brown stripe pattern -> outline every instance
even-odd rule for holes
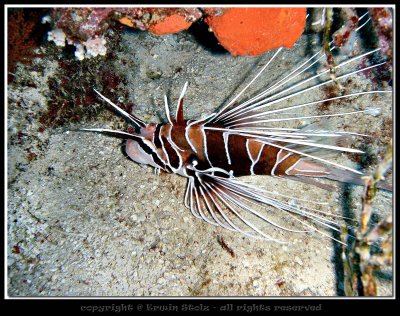
[[[289,175],[321,176],[326,175],[327,169],[315,163],[302,160],[300,155],[263,142],[256,138],[250,138],[246,136],[237,135],[234,131],[230,132],[215,130],[205,130],[205,124],[188,121],[184,121],[182,125],[174,124],[157,124],[153,135],[147,138],[152,141],[162,162],[175,173],[184,173],[181,169],[192,165],[195,160],[196,169],[203,170],[214,168],[222,169],[234,176],[261,175],[283,176]]]

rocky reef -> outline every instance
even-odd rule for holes
[[[68,44],[76,46],[75,57],[80,60],[107,54],[107,38],[113,35],[112,26],[119,28],[123,25],[144,31],[148,31],[156,35],[161,35],[175,33],[188,29],[194,22],[207,23],[209,27],[209,31],[214,33],[220,44],[233,55],[259,55],[269,50],[282,46],[290,48],[303,32],[306,18],[306,8],[300,8],[54,8],[42,19],[42,23],[50,23],[52,30],[48,34],[48,40],[53,42],[58,46],[64,46]]]

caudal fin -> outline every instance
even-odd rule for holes
[[[358,185],[364,186],[365,185],[365,181],[363,179],[363,175],[351,173],[345,170],[335,169],[330,170],[330,174],[326,176],[326,178],[331,180]],[[392,191],[393,189],[392,183],[386,180],[383,180],[378,183],[377,188],[389,191]]]

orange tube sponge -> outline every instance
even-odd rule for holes
[[[211,28],[221,45],[233,55],[248,55],[252,56],[259,55],[269,50],[283,46],[290,49],[302,33],[304,29],[306,17],[306,8],[230,8],[222,16],[208,16],[205,20]]]
[[[192,23],[186,21],[184,16],[178,14],[175,14],[168,16],[154,24],[149,27],[149,31],[157,35],[176,33],[180,31],[188,29],[191,25]]]

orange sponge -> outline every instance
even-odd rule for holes
[[[184,30],[188,29],[191,25],[192,23],[186,21],[184,16],[178,14],[174,14],[169,16],[168,16],[154,24],[149,27],[149,31],[157,35],[160,35],[174,33]]]
[[[205,20],[211,28],[221,45],[229,51],[233,56],[242,55],[259,55],[269,50],[283,46],[290,48],[301,35],[304,29],[306,17],[306,8],[230,8],[222,16],[208,16]]]

